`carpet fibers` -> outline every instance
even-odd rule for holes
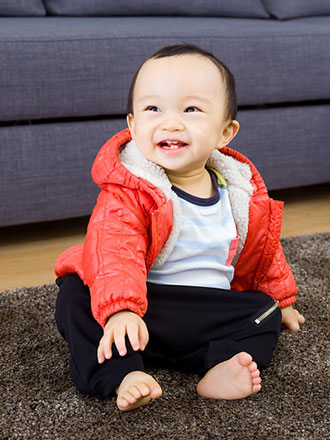
[[[54,310],[57,288],[53,284],[2,292],[0,304],[1,351],[0,366],[0,439],[94,439],[114,439],[118,440],[145,439],[159,440],[166,439],[323,439],[329,439],[330,426],[328,417],[329,379],[329,323],[328,304],[330,261],[330,233],[283,239],[282,244],[297,281],[300,292],[296,307],[305,315],[307,322],[298,335],[282,331],[278,347],[275,352],[272,365],[262,373],[262,391],[243,400],[233,401],[217,401],[201,398],[195,391],[198,376],[154,368],[151,372],[163,387],[163,397],[138,410],[123,414],[116,408],[114,398],[101,401],[79,394],[72,384],[68,372],[68,352],[66,344],[58,334],[54,320]]]

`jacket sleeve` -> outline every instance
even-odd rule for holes
[[[286,260],[280,240],[280,236],[282,220],[283,208],[284,203],[276,200],[269,199],[268,204],[269,214],[264,218],[263,222],[269,225],[266,230],[266,239],[263,246],[263,250],[254,278],[254,284],[253,288],[263,291],[279,302],[280,307],[286,307],[296,302],[297,287],[291,270]]]
[[[280,307],[286,307],[296,302],[296,295],[298,290],[291,270],[287,262],[280,242],[278,242],[278,246],[275,253],[272,261],[267,271],[259,282],[256,288],[263,291],[279,302]]]
[[[148,230],[150,221],[138,199],[139,196],[136,191],[118,187],[110,192],[106,189],[102,190],[100,194],[89,224],[83,251],[83,272],[91,293],[91,304],[93,316],[104,329],[108,316],[121,310],[128,309],[142,317],[145,313],[147,308],[146,289],[146,256],[149,245]]]

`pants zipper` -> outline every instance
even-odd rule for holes
[[[257,324],[259,324],[266,318],[274,311],[279,307],[279,303],[277,300],[272,306],[261,315],[260,316],[256,318],[254,322]]]

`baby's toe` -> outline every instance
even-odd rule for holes
[[[253,373],[258,370],[258,368],[256,362],[252,361],[250,365],[248,366],[250,373]]]
[[[144,395],[141,391],[139,385],[137,385],[129,388],[128,392],[133,396],[134,396],[136,400],[144,396]]]
[[[117,404],[120,410],[121,409],[126,409],[128,406],[129,408],[130,402],[123,397],[118,397],[117,400]]]
[[[152,387],[151,393],[151,397],[153,398],[157,398],[161,397],[162,393],[162,389],[159,387],[154,387],[153,389]]]
[[[131,404],[135,403],[136,402],[138,398],[135,397],[133,393],[132,395],[131,389],[130,389],[126,391],[122,397],[126,400]]]
[[[256,378],[260,376],[260,372],[257,368],[255,371],[250,372],[252,378]]]
[[[138,389],[140,394],[141,394],[141,396],[145,397],[149,395],[150,394],[150,390],[148,386],[147,385],[143,383],[139,383],[137,386]]]

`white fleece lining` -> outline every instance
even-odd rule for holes
[[[233,265],[235,265],[244,246],[248,230],[249,216],[249,199],[253,192],[253,188],[250,182],[252,174],[249,165],[242,163],[231,157],[225,155],[216,149],[207,162],[207,166],[216,169],[225,179],[228,186],[228,192],[232,209],[233,216],[240,238],[237,253],[233,261]],[[179,235],[182,215],[181,206],[177,195],[171,190],[172,185],[163,168],[145,158],[138,148],[134,140],[130,140],[118,155],[121,162],[131,173],[148,181],[162,190],[167,200],[172,200],[173,208],[173,224],[171,233],[167,241],[156,259],[155,264],[159,265],[165,262],[172,250],[176,242]]]
[[[170,254],[178,238],[181,224],[182,212],[180,202],[177,195],[172,190],[172,185],[166,174],[165,170],[161,167],[145,158],[138,148],[134,140],[131,140],[119,154],[119,158],[121,162],[131,173],[148,181],[157,187],[162,190],[167,200],[172,200],[173,212],[173,223],[171,233],[165,244],[158,255],[154,263],[159,265],[165,262],[167,258]]]
[[[207,166],[215,169],[220,172],[227,182],[228,192],[232,210],[233,217],[236,225],[238,234],[240,238],[237,252],[233,260],[232,264],[235,265],[244,247],[248,231],[249,221],[249,203],[250,197],[253,193],[253,187],[250,181],[252,176],[252,173],[249,165],[245,163],[240,162],[232,157],[225,155],[216,149],[210,157],[207,163]]]

